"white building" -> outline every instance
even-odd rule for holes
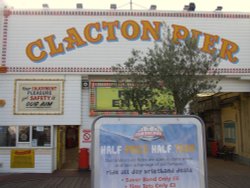
[[[42,172],[49,173],[57,169],[64,168],[67,161],[67,153],[69,149],[76,148],[75,153],[69,154],[78,156],[78,149],[91,147],[91,124],[96,116],[102,114],[124,114],[128,112],[121,112],[118,107],[112,105],[112,101],[118,98],[118,89],[111,88],[114,79],[111,66],[120,63],[124,63],[130,55],[132,48],[144,51],[158,40],[162,22],[164,22],[171,28],[174,35],[181,40],[189,36],[199,36],[199,44],[202,50],[208,53],[216,49],[223,60],[217,70],[227,77],[219,83],[225,95],[218,96],[224,100],[237,96],[237,104],[231,101],[233,106],[217,107],[221,110],[217,114],[220,118],[213,127],[216,139],[222,144],[234,145],[241,161],[250,162],[250,133],[249,118],[250,101],[249,97],[250,87],[250,68],[249,64],[250,42],[250,13],[199,12],[141,11],[99,10],[25,10],[5,9],[1,6],[0,37],[1,42],[0,61],[0,172]],[[228,125],[224,122],[230,122],[234,125],[232,131]],[[78,168],[78,162],[76,158],[74,168]],[[233,135],[226,132],[230,129]],[[208,110],[204,107],[201,111]],[[238,114],[237,118],[234,114]]]

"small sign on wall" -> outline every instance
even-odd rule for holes
[[[11,150],[11,168],[34,168],[35,159],[34,154],[34,150]]]
[[[82,131],[82,143],[86,143],[87,142],[88,143],[92,141],[91,136],[92,138],[91,131],[92,130],[84,129]]]
[[[223,133],[224,138],[224,142],[227,143],[235,144],[236,142],[236,125],[234,121],[228,120],[230,121],[225,121],[223,122],[224,130],[224,135]]]
[[[45,115],[49,114],[58,115],[63,114],[63,108],[64,86],[64,80],[59,80],[41,79],[37,80],[31,79],[33,80],[25,79],[16,79],[15,82],[14,113],[16,115],[27,115],[25,114],[33,115],[37,114],[41,115]]]
[[[2,99],[0,99],[0,107],[4,107],[6,103],[6,101]]]
[[[89,81],[87,80],[82,80],[82,88],[85,89],[89,87]]]

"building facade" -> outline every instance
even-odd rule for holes
[[[205,12],[135,11],[103,10],[15,10],[1,7],[0,36],[0,128],[0,172],[39,172],[50,173],[57,169],[65,168],[68,159],[67,154],[73,155],[73,148],[76,148],[74,155],[78,156],[78,151],[85,148],[90,149],[91,141],[91,125],[96,116],[104,114],[129,114],[130,112],[122,111],[116,104],[116,100],[119,100],[119,88],[114,87],[114,73],[111,69],[113,65],[124,63],[131,54],[132,49],[140,50],[144,52],[156,42],[160,41],[164,23],[170,28],[173,35],[177,40],[184,40],[188,37],[194,37],[199,39],[199,46],[202,51],[209,53],[216,51],[222,59],[217,71],[226,77],[219,84],[222,88],[221,93],[202,100],[197,111],[204,117],[207,128],[211,126],[211,134],[209,138],[217,140],[221,145],[225,144],[234,145],[241,162],[250,163],[250,128],[249,124],[250,94],[250,70],[248,53],[250,53],[250,14],[246,13]],[[79,160],[76,156],[74,168],[78,168]]]

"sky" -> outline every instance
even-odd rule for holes
[[[224,12],[250,12],[250,0],[189,0],[191,1],[185,0],[0,0],[0,3],[3,3],[8,6],[17,9],[32,9],[30,8],[38,9],[42,8],[42,4],[48,4],[50,9],[75,9],[77,3],[82,3],[84,9],[110,9],[110,4],[116,4],[118,9],[124,10],[125,9],[130,9],[130,1],[132,1],[132,6],[133,10],[145,10],[149,9],[150,5],[157,5],[157,10],[161,10],[178,11],[183,10],[184,5],[188,5],[190,2],[194,2],[196,6],[196,11],[214,11],[217,6],[222,6]]]

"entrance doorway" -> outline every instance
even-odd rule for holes
[[[58,135],[57,144],[59,152],[58,153],[58,159],[60,160],[59,162],[58,169],[65,170],[78,170],[79,168],[79,126],[60,126],[60,131]]]

